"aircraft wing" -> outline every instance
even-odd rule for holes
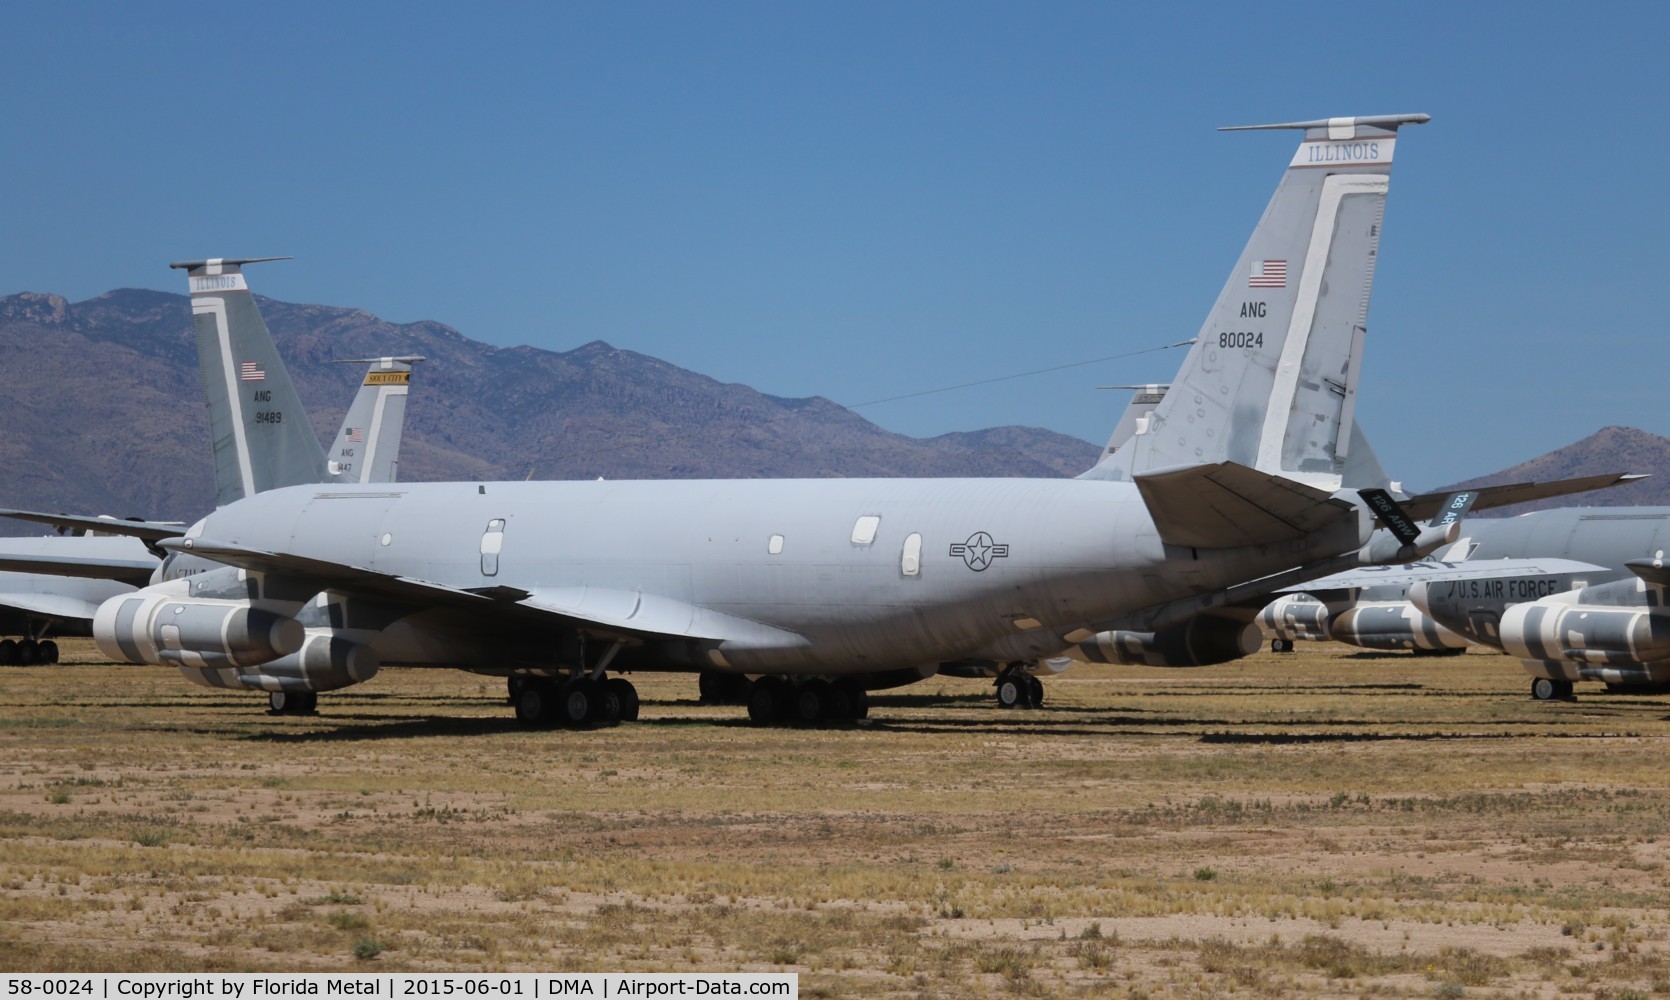
[[[134,537],[150,542],[182,535],[185,530],[184,522],[160,522],[121,520],[112,518],[80,515],[57,514],[0,508],[0,516],[63,528],[82,529],[102,533]]]
[[[0,571],[115,581],[139,587],[147,585],[158,565],[156,559],[117,559],[26,554],[0,552]]]
[[[456,607],[503,614],[507,619],[548,626],[574,628],[627,640],[700,640],[776,647],[805,645],[805,640],[795,633],[651,594],[591,587],[581,587],[531,591],[508,586],[468,589],[300,555],[258,550],[199,538],[164,540],[158,544],[166,550],[188,553],[232,566],[300,581],[324,590],[420,607]]]
[[[1619,473],[1544,482],[1531,482],[1474,488],[1480,494],[1472,508],[1480,510],[1601,489],[1637,481],[1647,477],[1643,475]],[[1454,495],[1453,489],[1439,492],[1424,494],[1402,501],[1401,506],[1408,516],[1417,520],[1427,520],[1437,513],[1446,498]]]
[[[1162,470],[1133,477],[1163,541],[1170,545],[1205,548],[1228,548],[1293,540],[1315,532],[1343,517],[1356,515],[1350,502],[1334,498],[1331,494],[1281,476],[1271,475],[1230,461]]]
[[[1483,579],[1511,575],[1574,573],[1608,573],[1608,569],[1591,563],[1559,558],[1512,558],[1453,562],[1431,561],[1393,566],[1365,567],[1335,574],[1305,583],[1280,588],[1277,593],[1316,593],[1340,590],[1355,590],[1384,586],[1407,586],[1424,581]]]
[[[12,608],[30,615],[51,619],[93,619],[102,600],[89,600],[61,594],[25,592],[19,593],[0,591],[0,607]]]
[[[1670,569],[1664,566],[1662,560],[1644,559],[1627,561],[1625,567],[1647,584],[1659,586],[1670,585]]]

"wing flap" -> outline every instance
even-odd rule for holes
[[[1171,545],[1202,548],[1228,548],[1300,539],[1355,513],[1351,504],[1313,487],[1231,462],[1168,469],[1134,477],[1163,542]]]

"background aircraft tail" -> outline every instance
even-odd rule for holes
[[[187,270],[198,348],[201,376],[214,450],[217,507],[278,486],[323,482],[326,458],[240,270],[246,264],[287,258],[215,259],[172,263],[170,267]]]
[[[1354,424],[1355,395],[1396,134],[1400,126],[1428,121],[1427,115],[1396,115],[1249,127],[1255,129],[1302,129],[1306,134],[1171,387],[1138,431],[1082,478],[1125,479],[1156,470],[1229,461],[1333,492],[1349,479],[1385,478],[1369,450]]]
[[[397,466],[412,368],[422,357],[407,356],[370,359],[344,359],[341,363],[366,363],[369,369],[360,389],[348,411],[330,452],[326,467],[327,481],[341,483],[388,483],[397,481]]]

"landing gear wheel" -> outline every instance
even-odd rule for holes
[[[851,695],[851,707],[849,713],[849,718],[855,721],[867,718],[869,708],[867,691],[863,688],[854,684]]]
[[[519,705],[521,695],[528,685],[530,678],[518,675],[513,675],[507,678],[507,703],[513,706]]]
[[[555,711],[555,693],[548,684],[535,681],[529,681],[520,685],[520,692],[515,703],[515,712],[518,722],[525,726],[534,727],[546,725],[551,721]]]
[[[588,722],[599,725],[615,725],[620,721],[622,708],[618,695],[604,682],[592,681],[591,685],[593,693],[593,700]]]
[[[39,643],[39,662],[46,664],[59,664],[59,648],[55,641],[45,640]]]
[[[19,663],[23,665],[35,665],[42,662],[39,656],[39,646],[35,640],[26,638],[18,643],[18,651]]]
[[[823,719],[828,701],[828,683],[819,679],[813,679],[802,684],[794,694],[793,703],[794,720],[802,724],[813,724]]]
[[[831,721],[844,722],[852,719],[853,697],[853,685],[849,682],[839,681],[830,685],[825,706],[825,718]]]
[[[270,713],[280,715],[304,715],[316,712],[317,704],[317,692],[295,692],[273,691],[268,696]]]
[[[716,671],[708,670],[703,670],[699,673],[698,684],[699,703],[712,705],[723,704],[726,700],[726,678]]]
[[[0,640],[0,664],[5,666],[18,665],[19,661],[18,643],[12,639]]]
[[[1044,699],[1044,689],[1041,681],[1035,675],[1027,674],[1024,679],[1027,687],[1028,702],[1026,707],[1033,708],[1038,708],[1042,706]]]
[[[1573,685],[1571,681],[1557,680],[1546,678],[1534,678],[1531,687],[1531,694],[1534,699],[1539,701],[1558,700],[1573,700]]]
[[[996,684],[996,695],[999,706],[1006,709],[1023,707],[1027,694],[1027,686],[1021,675],[1011,672],[1000,677]]]
[[[597,697],[596,689],[588,680],[580,679],[568,683],[561,692],[560,705],[561,718],[565,725],[576,727],[582,726],[592,718],[595,712],[594,703]]]
[[[1271,651],[1274,653],[1292,653],[1294,650],[1294,644],[1293,640],[1280,638],[1271,639]]]
[[[634,685],[623,678],[609,678],[606,684],[607,689],[613,693],[619,704],[619,720],[627,722],[636,722],[639,717],[640,700]]]
[[[786,685],[780,679],[773,677],[765,677],[754,682],[750,695],[748,706],[748,713],[751,721],[758,725],[767,725],[778,722],[787,709],[788,701],[788,691]]]

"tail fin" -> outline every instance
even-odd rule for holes
[[[325,465],[324,454],[240,270],[246,264],[287,258],[251,259],[215,259],[172,263],[170,267],[187,270],[198,346],[201,375],[214,449],[217,507],[278,486],[322,482]]]
[[[1150,415],[1163,399],[1170,386],[1166,384],[1146,384],[1130,386],[1106,386],[1098,388],[1111,389],[1134,389],[1133,395],[1109,439],[1100,458],[1105,459],[1126,445],[1135,435],[1147,433]]]
[[[1149,417],[1147,430],[1105,458],[1083,478],[1128,479],[1147,471],[1230,461],[1331,491],[1340,489],[1353,448],[1355,395],[1396,132],[1401,125],[1425,123],[1427,115],[1396,115],[1249,127],[1255,129],[1303,129],[1306,135],[1168,393]]]
[[[371,359],[344,359],[341,363],[366,363],[370,366],[360,390],[349,409],[329,454],[325,481],[341,483],[391,483],[397,481],[397,468],[412,366],[425,358],[406,356]]]

